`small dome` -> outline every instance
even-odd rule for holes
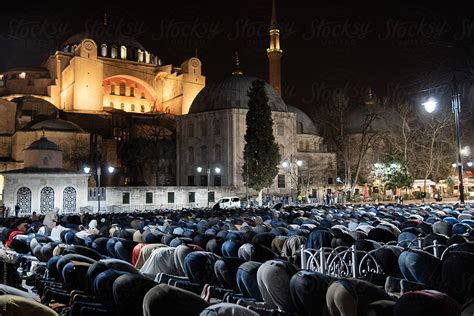
[[[74,123],[65,120],[57,119],[50,119],[48,120],[41,121],[32,125],[29,129],[32,130],[39,130],[60,131],[83,132],[85,131],[80,127]]]
[[[70,37],[63,43],[62,47],[65,47],[69,45],[77,45],[81,43],[85,39],[90,39],[94,40],[99,48],[101,44],[114,45],[118,46],[122,45],[139,49],[146,50],[138,41],[133,38],[129,36],[121,35],[117,34],[116,30],[110,29],[107,28],[101,32],[90,32],[86,31],[78,33]]]
[[[249,100],[248,93],[254,80],[262,80],[255,77],[235,74],[227,77],[222,81],[216,84],[207,85],[196,97],[190,108],[189,113],[197,113],[217,110],[237,108],[248,109],[247,105]],[[269,102],[268,102],[272,111],[284,112],[288,111],[287,107],[283,100],[269,84],[265,82],[265,89]]]
[[[301,110],[300,109],[293,106],[287,105],[288,111],[289,111],[296,114],[297,128],[297,134],[305,134],[318,135],[318,128],[309,116]]]
[[[38,140],[33,142],[26,150],[49,150],[60,151],[59,146],[56,144],[50,141],[45,137],[43,136]]]

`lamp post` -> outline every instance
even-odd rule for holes
[[[459,117],[460,113],[460,96],[459,87],[456,80],[455,75],[453,78],[451,89],[452,87],[452,95],[451,99],[452,111],[454,115],[455,127],[456,142],[457,148],[457,163],[459,183],[460,199],[460,203],[464,204],[465,199],[464,198],[463,171],[462,161],[461,156],[462,148],[461,150],[460,134],[461,136],[460,127],[460,121]],[[422,104],[428,113],[433,113],[437,106],[437,101],[431,97],[430,99]]]
[[[101,171],[102,167],[99,163],[96,167],[97,183],[98,191],[97,195],[98,199],[98,212],[100,212],[100,208],[101,190],[101,176],[102,172]],[[107,168],[108,173],[111,174],[113,173],[115,169],[113,166],[109,165]],[[83,169],[85,173],[89,174],[91,170],[91,168],[87,166],[86,165]]]
[[[281,164],[281,165],[285,170],[289,170],[290,176],[290,194],[293,201],[295,200],[294,194],[293,175],[293,171],[295,168],[296,172],[295,171],[296,175],[298,174],[297,169],[299,167],[303,165],[303,161],[298,159],[297,159],[291,155],[289,160],[284,160]]]
[[[207,204],[209,207],[209,201],[210,183],[210,179],[211,169],[209,164],[208,164],[206,172],[207,176]],[[215,166],[214,171],[216,174],[220,174],[221,172],[221,168]],[[195,170],[199,173],[203,172],[203,167],[199,166]]]

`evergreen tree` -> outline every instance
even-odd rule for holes
[[[260,191],[264,188],[271,186],[278,173],[278,168],[277,166],[280,162],[281,158],[278,145],[275,141],[273,133],[273,122],[271,114],[271,109],[268,103],[268,98],[265,91],[265,83],[260,80],[254,80],[248,94],[249,98],[248,107],[248,111],[246,117],[246,127],[244,154],[244,162],[242,176],[248,187]]]

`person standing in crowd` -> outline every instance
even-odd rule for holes
[[[18,217],[20,211],[20,207],[17,203],[15,206],[15,217]]]
[[[1,205],[0,206],[0,217],[5,218],[6,218],[6,208],[4,204],[3,204]]]

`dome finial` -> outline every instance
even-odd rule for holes
[[[107,14],[108,13],[104,12],[104,16],[103,25],[106,26],[107,26],[107,21],[108,23],[107,18]]]
[[[234,75],[242,75],[243,73],[240,67],[240,65],[238,51],[236,51],[235,54],[235,68],[233,72],[231,73]]]

